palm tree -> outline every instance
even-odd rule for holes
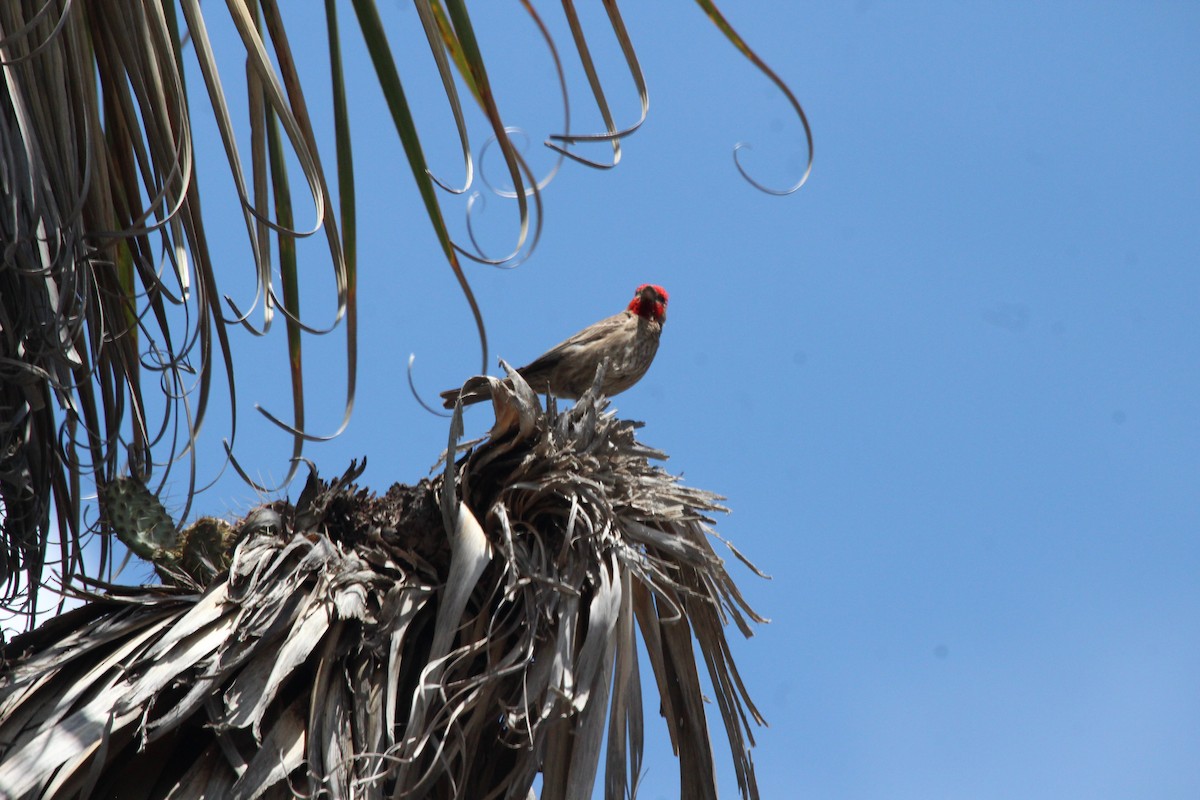
[[[716,797],[715,775],[694,648],[701,650],[722,716],[743,796],[756,797],[749,722],[762,723],[730,657],[722,623],[730,618],[749,636],[748,620],[762,621],[745,603],[710,544],[709,514],[722,510],[715,495],[683,486],[649,459],[665,457],[635,440],[635,424],[617,419],[595,387],[567,411],[543,410],[531,388],[514,371],[514,391],[494,378],[496,422],[488,437],[433,480],[372,495],[354,485],[361,466],[326,484],[312,475],[297,504],[263,505],[238,522],[231,561],[204,587],[193,574],[177,573],[171,587],[115,588],[11,643],[16,660],[0,692],[0,784],[11,797],[70,797],[84,789],[122,798],[196,797],[526,797],[540,772],[542,798],[591,797],[607,720],[606,797],[618,798],[635,789],[642,765],[643,718],[637,631],[647,653],[679,764],[682,797]]]
[[[222,437],[232,461],[237,418],[230,327],[267,331],[277,311],[284,316],[292,375],[292,420],[270,419],[291,433],[296,465],[305,441],[303,334],[317,332],[299,316],[295,231],[285,146],[295,154],[323,226],[347,343],[346,420],[353,405],[357,358],[354,183],[337,1],[325,2],[335,123],[336,197],[324,169],[277,0],[227,4],[246,49],[251,152],[245,175],[199,0],[16,0],[0,4],[0,171],[5,205],[0,224],[0,504],[3,520],[0,574],[6,607],[33,620],[48,566],[88,602],[9,643],[0,691],[0,786],[14,796],[64,796],[89,787],[149,798],[208,787],[220,797],[323,790],[333,796],[523,797],[540,773],[543,797],[589,795],[608,719],[608,796],[635,785],[640,767],[641,701],[633,622],[641,630],[689,797],[716,793],[692,636],[705,658],[745,796],[755,796],[749,721],[760,722],[730,660],[721,624],[754,619],[707,542],[706,515],[718,509],[713,495],[685,488],[646,460],[653,456],[594,394],[564,413],[540,409],[528,386],[503,394],[489,440],[448,466],[443,478],[375,496],[353,485],[357,469],[328,484],[312,478],[295,506],[268,503],[234,524],[206,517],[180,528],[153,499],[180,462],[187,468],[188,514],[197,483],[195,449],[218,376],[224,375],[233,425]],[[264,303],[260,323],[224,299],[209,252],[191,139],[198,94],[208,98],[241,196],[252,265]],[[464,2],[418,0],[417,7],[457,120],[462,118],[453,69],[481,110],[501,149],[520,212],[520,242],[536,237],[538,188],[505,134]],[[486,366],[486,336],[459,259],[487,260],[451,240],[373,0],[352,0],[355,15],[432,226],[473,310]],[[579,141],[608,142],[615,165],[627,130],[616,129],[571,4],[563,4],[607,130],[598,135],[556,134],[548,144],[575,161]],[[112,534],[158,567],[165,586],[132,588],[101,581],[116,561]],[[803,121],[799,103],[707,1],[699,4],[733,43],[783,90]],[[608,14],[647,108],[637,59],[614,3]],[[189,93],[181,63],[189,50],[200,66],[205,91]],[[85,526],[85,495],[100,492],[100,520]],[[98,565],[88,570],[84,545],[95,534]]]

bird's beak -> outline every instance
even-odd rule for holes
[[[640,294],[641,300],[648,302],[657,302],[658,300],[657,292],[651,287],[648,286],[643,288]]]

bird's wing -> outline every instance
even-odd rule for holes
[[[532,362],[516,370],[538,391],[544,391],[546,381],[560,363],[566,358],[578,358],[578,351],[614,335],[619,329],[629,326],[634,315],[628,311],[623,311],[585,328],[552,348]],[[482,379],[478,379],[478,383],[469,382],[462,392],[464,404],[478,401],[490,396],[490,392],[480,391],[488,384]],[[455,389],[440,393],[446,408],[452,408],[459,395],[459,390]],[[630,328],[631,335],[636,326]]]
[[[528,373],[539,373],[553,368],[565,357],[570,355],[581,348],[587,347],[609,336],[614,330],[625,326],[633,315],[626,310],[599,321],[578,332],[550,349],[532,362],[518,370],[524,376]]]

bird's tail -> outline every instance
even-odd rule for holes
[[[452,409],[460,398],[464,406],[480,402],[491,398],[491,383],[486,377],[476,376],[469,379],[461,388],[444,391],[439,395],[443,400],[443,408]]]

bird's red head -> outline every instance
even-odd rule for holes
[[[637,288],[635,295],[627,307],[629,311],[642,317],[662,323],[665,321],[668,298],[668,293],[661,286],[650,284],[643,284]]]

